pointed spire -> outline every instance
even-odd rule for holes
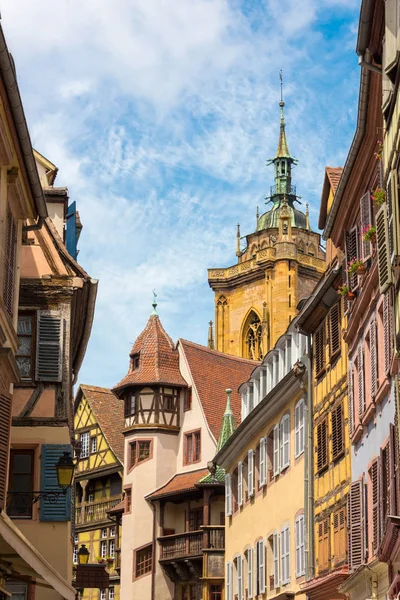
[[[233,433],[235,429],[235,425],[233,413],[231,408],[230,399],[231,394],[232,390],[228,388],[225,390],[227,394],[227,400],[225,412],[223,417],[221,429],[218,442],[217,451],[219,451],[225,444],[229,438]]]
[[[280,108],[280,131],[276,156],[276,158],[285,158],[290,157],[290,154],[287,143],[285,129],[284,108],[285,104],[282,99],[279,104]]]
[[[211,320],[209,321],[208,338],[208,348],[213,349],[215,349],[214,343],[213,326],[213,321]]]
[[[237,224],[237,230],[236,239],[237,237],[236,244],[237,248],[236,249],[236,256],[239,257],[241,253],[240,248],[240,224]]]
[[[309,212],[309,205],[310,204],[306,203],[306,214],[305,212],[306,220],[306,229],[309,230],[310,230]]]

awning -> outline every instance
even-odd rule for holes
[[[16,580],[19,576],[23,581],[28,577],[36,578],[33,583],[41,587],[49,587],[59,593],[64,600],[75,600],[76,596],[76,590],[63,578],[25,537],[14,523],[4,512],[0,512],[0,565],[8,570]]]

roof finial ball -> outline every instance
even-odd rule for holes
[[[157,295],[154,288],[153,292],[153,304],[152,302],[153,310],[152,315],[158,315],[157,310],[157,300],[156,302]]]

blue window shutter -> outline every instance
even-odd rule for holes
[[[74,200],[68,208],[66,219],[66,247],[70,255],[76,260],[77,258],[77,242],[76,219],[76,203]]]
[[[58,492],[62,491],[58,485],[57,474],[55,466],[59,459],[66,450],[72,453],[72,446],[64,444],[43,444],[41,452],[41,474],[40,491],[43,492],[57,491]],[[70,489],[66,494],[57,496],[56,502],[50,500],[40,499],[40,521],[69,521],[71,517],[71,502]]]

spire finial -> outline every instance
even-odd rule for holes
[[[155,289],[154,288],[152,292],[153,294],[153,304],[152,302],[153,310],[152,315],[158,315],[157,310],[157,300],[156,302],[157,295],[155,291]]]
[[[237,224],[237,235],[236,233],[237,241],[236,256],[239,257],[241,253],[240,250],[240,224]]]
[[[284,105],[283,98],[283,72],[281,68],[279,73],[280,81],[280,93],[281,91],[280,104],[283,105]]]
[[[212,349],[216,349],[214,347],[213,325],[213,321],[211,320],[209,321],[208,340],[208,348]]]
[[[257,205],[256,212],[256,227],[258,226],[259,214],[259,208]]]
[[[310,230],[309,212],[309,205],[310,204],[306,203],[306,214],[305,212],[306,220],[306,229],[309,230]]]

